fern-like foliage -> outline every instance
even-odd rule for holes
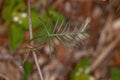
[[[49,43],[49,48],[51,52],[51,43],[53,44],[56,49],[57,49],[57,44],[55,40],[56,40],[65,47],[69,47],[70,44],[76,47],[79,47],[80,45],[84,45],[84,43],[80,37],[79,35],[86,36],[86,30],[88,25],[90,21],[90,18],[87,18],[83,23],[80,29],[78,26],[78,24],[75,25],[73,30],[71,30],[71,26],[69,21],[67,22],[64,20],[62,20],[63,21],[59,24],[58,22],[61,20],[60,18],[59,16],[54,26],[53,24],[54,24],[52,20],[51,23],[48,27],[43,20],[42,22],[42,19],[40,19],[41,23],[42,23],[44,28],[46,32],[47,33],[41,34],[33,39],[38,39],[42,37],[45,37],[46,39]]]

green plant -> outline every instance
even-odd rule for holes
[[[83,45],[83,43],[80,37],[79,38],[79,34],[84,35],[82,36],[86,36],[86,30],[88,25],[90,21],[90,19],[88,18],[86,19],[81,28],[78,28],[77,24],[71,32],[70,27],[70,22],[67,22],[60,17],[62,16],[58,17],[56,21],[55,20],[55,25],[53,24],[54,22],[54,16],[53,18],[50,22],[46,22],[48,21],[43,19],[44,18],[40,18],[40,22],[43,26],[40,32],[36,37],[32,38],[31,43],[36,40],[38,40],[42,42],[43,43],[44,43],[48,42],[49,44],[50,55],[51,53],[52,55],[51,48],[51,42],[53,43],[56,49],[57,49],[56,42],[55,44],[54,38],[56,38],[60,44],[61,43],[64,47],[68,47],[71,42],[75,44],[73,46],[79,47],[82,43]],[[84,77],[87,78],[86,80],[89,78],[88,76],[83,74],[80,78],[82,79],[83,78],[84,80]],[[38,73],[41,75],[41,72]],[[42,76],[41,79],[43,79]]]
[[[71,75],[71,80],[91,80],[92,77],[90,76],[89,71],[90,59],[86,57],[87,58],[82,58],[84,59],[80,60],[80,62],[78,62],[76,66],[72,72]]]
[[[111,80],[120,80],[120,69],[115,68],[111,68],[110,72]]]
[[[24,33],[28,28],[28,23],[27,8],[25,4],[24,5],[24,0],[10,0],[12,1],[8,0],[5,0],[5,4],[2,14],[3,18],[5,21],[6,24],[7,22],[9,29],[9,35],[10,49],[14,51],[21,45],[23,41]],[[40,25],[39,21],[40,13],[39,15],[36,11],[32,10],[32,14],[33,22],[32,20],[33,26],[33,28],[35,28],[39,26]]]
[[[23,80],[28,80],[28,78],[30,75],[32,71],[32,64],[30,62],[26,61],[23,66],[24,70],[24,73]]]
[[[55,39],[61,44],[65,47],[69,47],[69,46],[72,42],[73,46],[78,47],[84,44],[84,43],[79,36],[79,34],[84,35],[82,36],[86,36],[86,30],[88,25],[90,21],[90,19],[88,18],[86,19],[81,28],[78,28],[78,25],[75,25],[73,30],[71,32],[70,28],[71,24],[70,26],[70,22],[66,22],[63,18],[59,17],[58,17],[56,22],[54,26],[53,22],[54,24],[54,20],[51,20],[50,24],[48,26],[48,24],[46,25],[47,22],[43,21],[41,17],[40,20],[41,24],[43,24],[43,28],[40,34],[34,37],[33,40],[41,40],[43,42],[48,42],[49,44],[49,50],[51,50],[51,43],[55,45],[54,46],[57,50],[56,42],[54,41]]]
[[[88,25],[90,21],[90,20],[88,17],[83,24],[83,25],[80,29],[76,24],[71,32],[70,26],[71,28],[70,22],[65,20],[65,17],[59,13],[53,8],[48,8],[50,9],[46,10],[44,15],[41,15],[34,10],[31,11],[31,15],[28,16],[27,13],[27,8],[23,1],[24,0],[10,0],[12,1],[6,0],[5,7],[2,14],[4,19],[9,25],[9,35],[10,45],[10,49],[15,51],[21,44],[23,41],[24,32],[27,30],[28,30],[28,26],[32,25],[35,30],[34,35],[36,37],[32,38],[31,39],[31,46],[35,46],[32,44],[34,39],[34,42],[36,39],[36,41],[38,40],[42,42],[40,43],[44,43],[48,42],[49,44],[49,49],[51,54],[51,43],[55,45],[54,46],[57,50],[56,42],[54,40],[55,37],[58,41],[58,42],[62,44],[63,46],[68,47],[70,43],[74,43],[73,46],[78,47],[83,44],[83,42],[79,36],[79,34],[86,36],[86,30]],[[31,68],[29,63],[25,64],[24,68],[25,73],[24,80],[28,80],[27,79],[30,73]],[[31,25],[29,21],[28,23],[28,20],[31,16],[32,18],[32,23]],[[35,55],[34,59],[36,60],[36,55],[33,52],[33,56]],[[37,64],[38,66],[37,61],[34,61],[36,62],[36,66]],[[31,49],[27,51],[30,52]],[[33,50],[31,51],[34,52]]]

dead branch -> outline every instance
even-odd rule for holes
[[[30,39],[31,41],[33,38],[32,25],[31,10],[30,0],[28,0],[28,15],[29,27]],[[35,61],[35,63],[37,67],[39,75],[41,80],[44,80],[43,77],[40,67],[38,63],[38,61],[36,53],[33,51],[32,50],[32,54]],[[30,44],[33,46],[34,46],[34,42],[32,40]]]
[[[97,68],[100,64],[109,54],[116,46],[120,40],[120,37],[117,37],[114,41],[105,48],[103,50],[99,56],[93,63],[90,68],[91,70],[89,71],[92,71]]]

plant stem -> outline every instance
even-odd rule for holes
[[[28,16],[29,28],[30,40],[34,39],[33,38],[32,25],[31,10],[30,0],[28,0]],[[38,63],[38,61],[36,53],[33,51],[32,54],[35,61],[36,66],[38,70],[39,75],[41,80],[44,80],[43,77],[40,67]],[[32,40],[30,44],[33,46],[34,46],[34,42]]]

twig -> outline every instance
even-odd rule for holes
[[[0,0],[0,7],[1,9],[2,5],[3,0]]]
[[[31,9],[30,0],[28,0],[28,15],[29,27],[30,39],[31,40],[33,39],[32,26],[31,11]],[[33,51],[32,54],[35,61],[35,63],[37,67],[39,75],[41,80],[44,80],[43,77],[40,67],[38,63],[38,61],[36,53]],[[32,40],[31,43],[30,43],[33,47],[34,43]]]
[[[26,54],[25,58],[24,58],[23,63],[23,65],[28,58],[30,53],[30,49]]]
[[[113,29],[112,28],[111,24],[112,26],[113,15],[111,13],[108,17],[108,18],[104,27],[102,31],[101,32],[100,37],[98,43],[96,52],[99,53],[97,52],[101,51],[102,48],[105,42],[106,36],[108,39],[108,35],[105,34],[109,31],[111,30],[109,29]]]
[[[8,77],[0,73],[0,78],[4,78],[5,80],[9,80]]]
[[[92,70],[96,69],[96,66],[97,68],[100,64],[106,57],[116,46],[120,40],[120,37],[117,37],[113,42],[104,49],[100,55],[93,63],[90,68],[91,70],[89,71],[94,71]]]

